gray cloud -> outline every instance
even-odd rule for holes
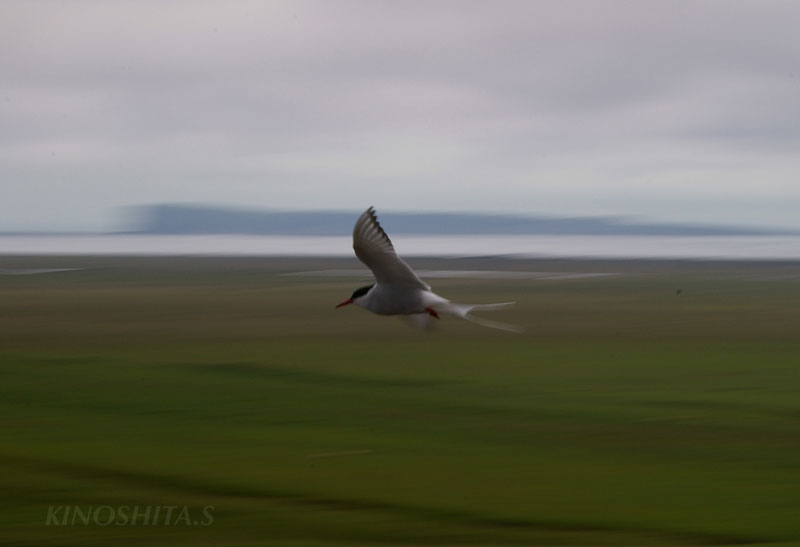
[[[0,230],[23,226],[98,227],[113,206],[164,201],[208,202],[283,208],[360,208],[369,203],[392,209],[502,210],[559,214],[639,214],[657,218],[800,225],[797,148],[800,143],[800,37],[795,28],[800,8],[795,2],[365,2],[4,2],[0,12]]]

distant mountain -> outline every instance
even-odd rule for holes
[[[794,231],[694,224],[642,223],[615,217],[558,217],[457,213],[404,213],[379,211],[381,223],[390,234],[463,235],[477,234],[492,235],[651,235],[674,236],[727,235],[763,235],[798,234]],[[151,234],[234,234],[289,235],[350,235],[355,220],[361,211],[341,212],[307,211],[258,211],[227,208],[180,205],[154,205],[137,208],[133,215],[138,225],[130,227],[133,232]]]

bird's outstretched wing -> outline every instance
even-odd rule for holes
[[[379,284],[391,284],[411,286],[427,290],[431,290],[396,253],[389,238],[377,220],[374,208],[370,207],[360,216],[355,225],[353,233],[353,247],[356,255],[364,264],[370,268]]]

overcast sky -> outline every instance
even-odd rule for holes
[[[342,209],[487,211],[558,215],[634,215],[647,219],[800,227],[800,2],[738,1],[363,1],[324,0],[303,2],[2,1],[0,13],[0,230],[35,228],[95,230],[113,226],[115,207],[160,202],[222,204],[261,209]]]

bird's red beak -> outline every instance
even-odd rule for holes
[[[353,299],[351,298],[335,306],[335,308],[339,308],[353,303]]]

